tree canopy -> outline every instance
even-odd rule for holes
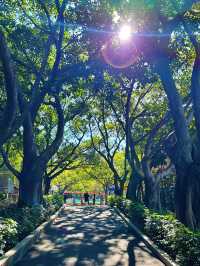
[[[200,3],[196,0],[159,0],[105,1],[79,0],[75,1],[57,0],[46,1],[40,0],[12,0],[0,5],[1,10],[0,19],[0,99],[1,103],[0,114],[0,133],[1,159],[7,167],[19,180],[19,205],[33,205],[41,203],[43,194],[48,192],[51,185],[57,183],[76,189],[88,189],[93,186],[107,193],[109,187],[114,185],[116,195],[125,195],[132,200],[141,201],[151,208],[158,210],[163,209],[161,192],[166,185],[173,186],[174,194],[172,208],[181,222],[194,229],[200,227],[200,215],[198,207],[200,196],[200,78],[200,45],[199,41]]]

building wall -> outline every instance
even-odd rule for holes
[[[13,193],[14,191],[14,179],[12,173],[4,166],[0,168],[0,192],[6,192]]]
[[[5,174],[0,173],[0,192],[7,192],[8,188],[8,176],[4,175]]]

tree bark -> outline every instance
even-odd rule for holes
[[[42,201],[42,171],[35,171],[35,168],[34,170],[30,170],[26,172],[23,172],[20,177],[19,188],[19,193],[18,206],[22,207],[23,206],[33,206],[40,205]]]
[[[108,186],[106,185],[104,186],[105,200],[105,204],[109,203],[108,202]]]
[[[197,162],[195,157],[193,159],[193,149],[192,139],[189,133],[189,131],[184,113],[181,97],[179,94],[172,76],[169,59],[163,56],[163,57],[159,59],[156,65],[156,69],[160,76],[163,84],[164,89],[168,98],[169,103],[169,107],[171,111],[174,122],[174,126],[177,140],[176,149],[176,154],[170,159],[174,160],[174,164],[176,168],[176,173],[177,177],[176,181],[175,198],[176,215],[178,219],[186,225],[193,229],[197,227],[197,218],[195,214],[198,212],[195,208],[194,202],[194,191],[193,184],[197,184],[195,179],[199,180],[199,169],[195,174],[193,168],[200,169],[200,167]],[[199,62],[196,62],[196,68],[199,68]],[[195,197],[199,198],[197,194]],[[199,112],[195,109],[196,113]],[[193,93],[194,96],[194,90]]]
[[[160,183],[152,173],[151,170],[150,165],[150,161],[149,159],[144,157],[142,161],[142,165],[144,174],[145,182],[145,204],[150,208],[158,211],[161,209],[160,194]]]
[[[114,175],[114,185],[115,189],[114,190],[114,194],[117,196],[122,196],[123,194],[123,190],[122,192],[120,186],[118,182],[119,178],[119,176]]]
[[[23,134],[23,147],[24,153],[22,170],[19,178],[20,182],[20,186],[19,205],[26,205],[30,206],[40,204],[42,196],[42,182],[46,167],[48,162],[58,149],[62,141],[64,130],[64,120],[63,111],[60,104],[58,97],[56,96],[56,100],[54,104],[57,113],[58,119],[58,123],[56,135],[54,141],[39,155],[35,142],[32,117],[31,112],[28,108],[24,110],[25,116],[24,114],[23,129],[24,129]]]
[[[145,178],[145,201],[144,199],[145,205],[151,209],[159,211],[161,210],[160,190],[160,186],[159,182],[151,182],[150,180],[146,180]]]
[[[199,211],[200,193],[200,168],[199,164],[194,163],[190,165],[182,165],[182,168],[176,166],[177,182],[176,180],[175,195],[176,215],[180,221],[188,226],[193,229],[200,228],[200,215]]]
[[[6,44],[6,42],[3,34],[0,30],[0,59],[2,63],[3,70],[5,82],[5,87],[7,99],[5,108],[0,118],[0,146],[3,145],[10,136],[10,133],[12,130],[13,125],[16,117],[17,109],[17,96],[18,92],[16,82],[15,75],[14,73],[10,54]]]
[[[177,139],[177,146],[178,154],[177,159],[179,164],[181,165],[183,161],[188,164],[192,163],[192,155],[191,157],[192,149],[192,145],[187,124],[186,118],[184,114],[184,110],[182,100],[180,95],[179,94],[174,81],[170,67],[170,61],[167,57],[163,55],[162,57],[162,54],[160,58],[156,63],[156,69],[158,73],[160,76],[163,86],[167,96],[168,100],[169,107],[173,118],[175,131]]]
[[[137,192],[138,192],[138,188],[141,183],[143,180],[143,176],[141,176],[138,172],[133,169],[132,171],[128,185],[127,193],[126,197],[131,200],[136,201],[138,201]]]
[[[51,178],[50,180],[49,176],[45,175],[44,180],[44,195],[48,195],[50,191],[51,185]]]

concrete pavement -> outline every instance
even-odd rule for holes
[[[16,266],[161,266],[165,265],[157,259],[141,240],[134,236],[117,214],[106,207],[101,207],[85,206],[83,207],[66,207],[60,216],[56,221],[45,230],[40,239]]]

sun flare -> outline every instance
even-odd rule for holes
[[[130,26],[128,25],[123,25],[120,29],[118,35],[120,40],[122,41],[126,41],[130,40],[130,39],[132,35],[132,31]]]

